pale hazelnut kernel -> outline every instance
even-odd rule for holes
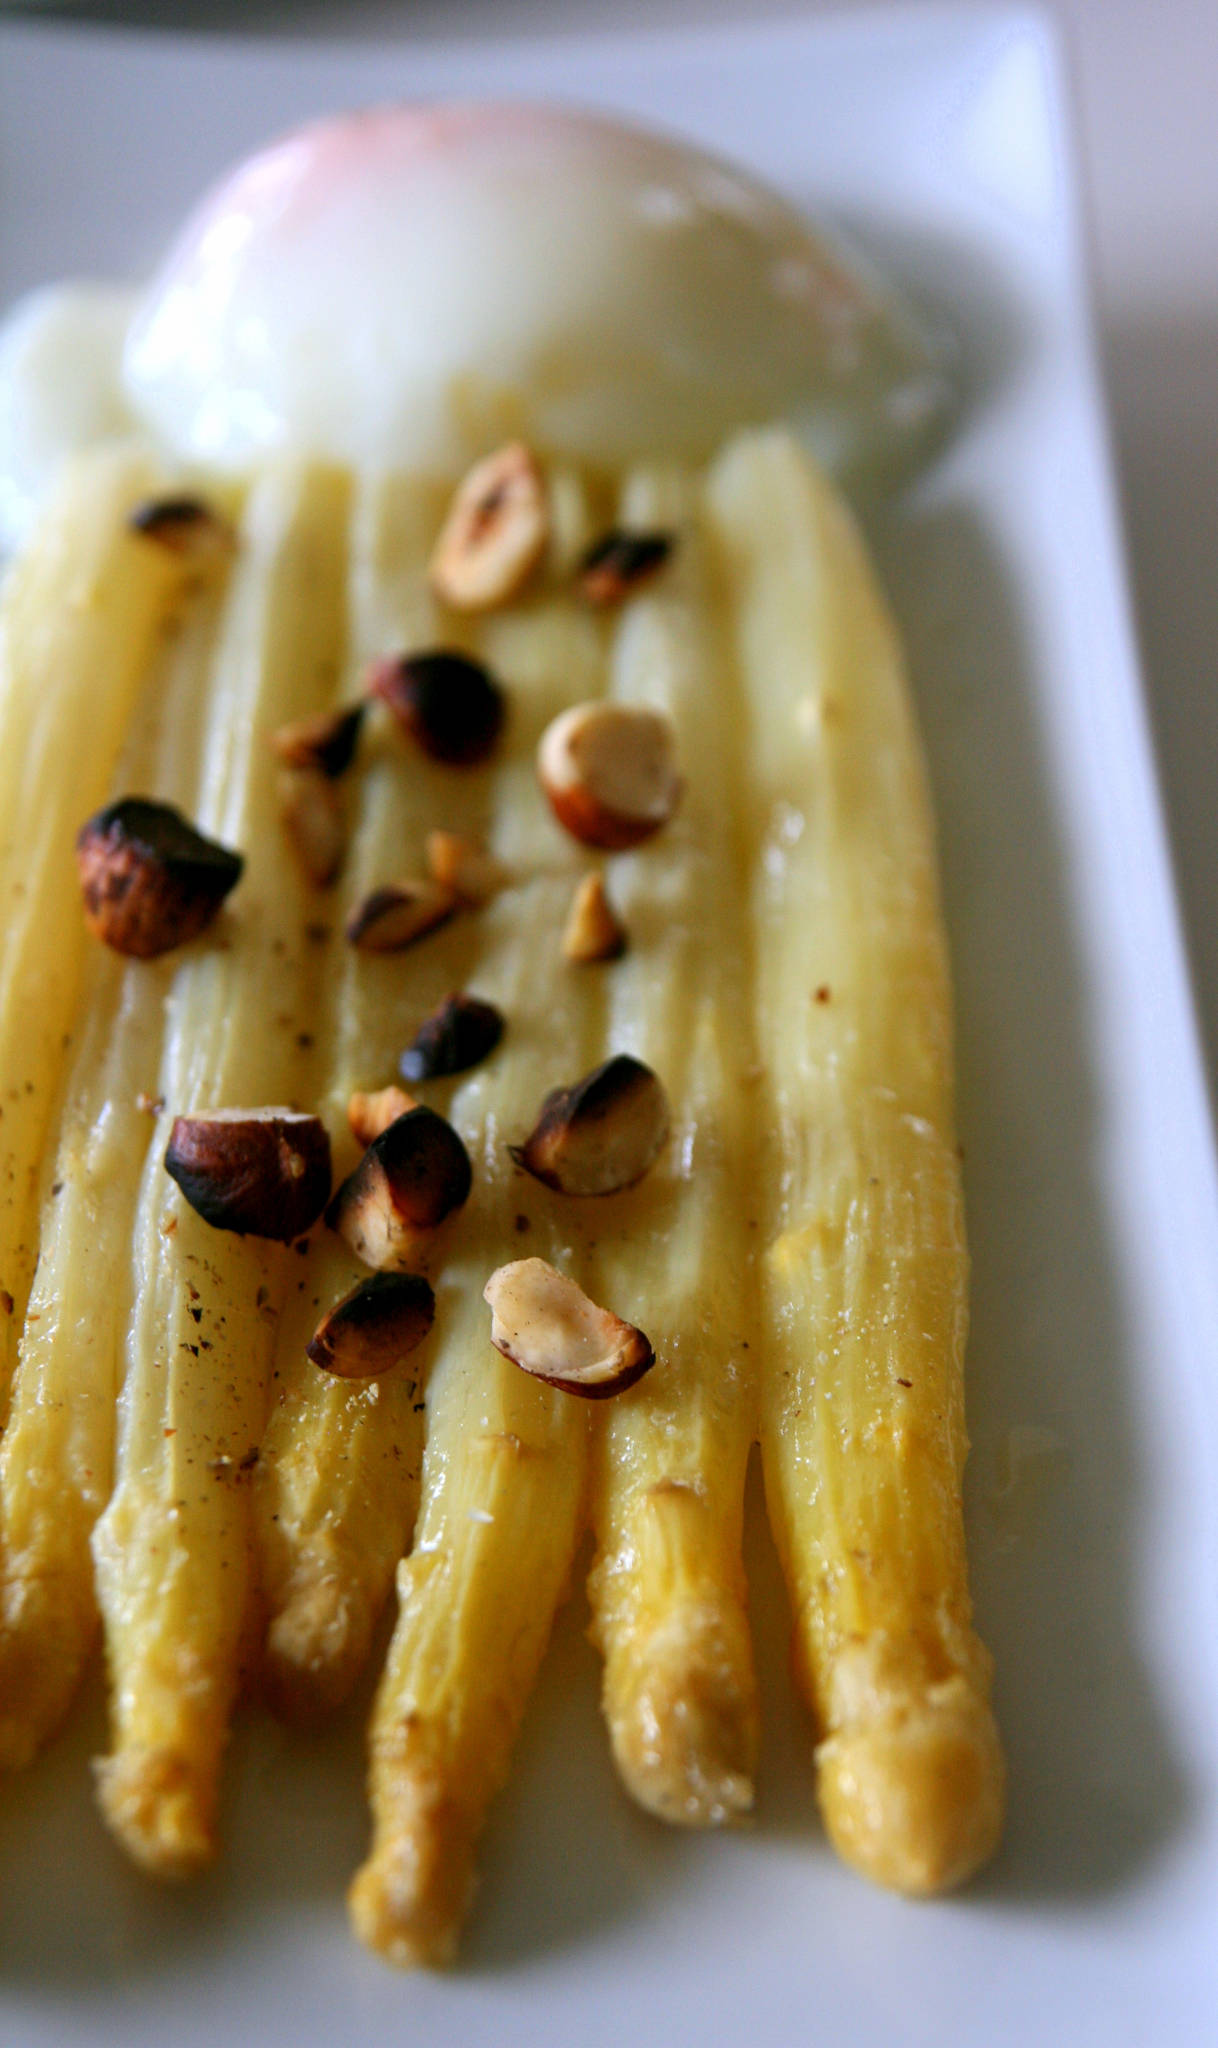
[[[280,819],[294,854],[306,878],[320,888],[331,884],[341,872],[346,852],[347,834],[342,802],[333,781],[317,767],[282,769],[279,778]]]
[[[352,1134],[360,1145],[366,1148],[396,1120],[418,1106],[415,1099],[395,1084],[373,1092],[353,1092],[347,1104],[347,1118]]]
[[[573,707],[553,720],[542,736],[537,755],[537,775],[558,822],[580,842],[609,852],[634,847],[658,831],[674,814],[683,788],[676,764],[676,739],[671,719],[648,707],[596,700]]]
[[[605,1398],[621,1392],[637,1381],[655,1362],[655,1352],[643,1332],[595,1304],[576,1283],[539,1258],[529,1258],[498,1267],[483,1290],[492,1311],[491,1344],[524,1371],[563,1391],[589,1398]]]
[[[505,601],[523,585],[545,553],[550,528],[545,485],[532,453],[522,442],[512,442],[473,466],[455,495],[429,563],[429,579],[434,593],[452,608],[463,611],[485,610]]]
[[[431,879],[443,887],[452,890],[463,902],[477,906],[489,901],[509,881],[506,869],[476,841],[456,832],[436,828],[428,833],[425,844],[426,865]]]
[[[581,879],[574,894],[562,938],[562,957],[575,964],[589,964],[618,959],[626,949],[627,939],[625,928],[609,900],[602,876],[596,870]]]

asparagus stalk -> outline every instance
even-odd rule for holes
[[[761,1438],[769,1510],[794,1606],[797,1662],[816,1723],[820,1804],[838,1851],[876,1881],[915,1894],[960,1883],[993,1849],[1002,1820],[1004,1768],[989,1700],[990,1658],[971,1627],[962,1509],[967,1261],[953,1108],[951,998],[926,779],[897,642],[850,515],[787,436],[743,437],[717,461],[708,493],[732,588],[754,822],[755,1029],[763,1076],[758,1111],[763,1236]]]

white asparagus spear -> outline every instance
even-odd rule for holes
[[[733,587],[754,840],[755,1019],[762,1078],[757,1109],[763,1236],[761,1435],[769,1509],[793,1600],[798,1666],[817,1722],[820,1804],[838,1850],[877,1881],[913,1893],[961,1882],[992,1850],[1002,1821],[1003,1762],[989,1702],[990,1658],[971,1627],[960,1488],[965,1452],[963,1385],[967,1268],[953,1111],[951,1000],[926,781],[897,641],[849,514],[788,436],[743,437],[716,463],[708,491]]]
[[[570,1571],[581,1524],[586,1472],[586,1414],[582,1402],[535,1382],[492,1350],[482,1286],[494,1268],[526,1247],[554,1260],[562,1257],[562,1231],[526,1193],[518,1195],[504,1146],[522,1133],[517,1105],[544,1093],[554,1076],[559,1042],[568,1056],[579,1034],[551,1037],[548,1025],[565,1021],[564,1005],[525,1006],[539,989],[512,922],[501,965],[490,957],[479,974],[480,987],[509,1007],[511,1034],[496,1068],[468,1085],[456,1116],[474,1158],[476,1191],[437,1289],[438,1350],[429,1395],[422,1501],[413,1550],[398,1570],[399,1615],[370,1725],[371,1850],[350,1891],[352,1921],[359,1938],[399,1966],[449,1961],[472,1895],[476,1844],[491,1800],[506,1776],[512,1746]],[[556,931],[566,890],[549,877],[529,885],[525,902],[542,930]],[[526,1238],[511,1238],[516,1203],[536,1218]]]
[[[487,620],[479,644],[510,689],[505,753],[495,783],[494,850],[517,881],[481,912],[476,992],[499,1006],[507,1022],[501,1048],[457,1088],[451,1113],[474,1159],[475,1190],[437,1284],[437,1353],[429,1392],[422,1497],[413,1550],[398,1571],[399,1614],[370,1727],[371,1850],[349,1891],[353,1927],[363,1942],[400,1967],[449,1961],[472,1894],[476,1845],[490,1801],[505,1777],[513,1744],[569,1574],[584,1513],[587,1429],[584,1403],[532,1380],[492,1349],[482,1287],[495,1267],[528,1251],[578,1270],[591,1220],[513,1169],[505,1147],[523,1138],[543,1095],[601,1057],[602,1005],[596,982],[569,975],[559,955],[562,926],[581,858],[552,823],[534,783],[533,752],[546,722],[574,697],[597,695],[605,677],[601,636],[594,624],[566,599]]]
[[[373,1628],[414,1522],[422,1448],[422,1409],[418,1377],[425,1355],[412,1357],[411,1368],[367,1385],[328,1377],[304,1355],[321,1313],[346,1293],[365,1272],[341,1238],[326,1230],[314,1245],[306,1286],[290,1290],[276,1340],[273,1400],[254,1495],[255,1531],[268,1624],[264,1675],[271,1703],[287,1717],[310,1720],[334,1708],[349,1691],[365,1661]],[[317,1021],[316,1102],[332,1133],[338,1173],[347,1171],[357,1156],[346,1124],[349,1095],[391,1083],[414,1009],[421,1018],[437,989],[439,933],[404,955],[372,956],[346,943],[340,904],[330,899]],[[369,659],[434,644],[437,627],[424,572],[446,501],[442,490],[415,477],[361,481],[353,522],[350,570],[350,635],[344,685],[348,700],[359,691]],[[351,778],[352,837],[341,902],[356,903],[378,885],[423,871],[425,833],[454,802],[470,814],[471,830],[485,804],[485,776],[432,770],[380,708],[369,710],[358,771]]]
[[[164,997],[174,971],[172,955],[155,961],[126,960],[93,941],[85,958],[81,1010],[40,1233],[40,1251],[0,1455],[0,1763],[9,1768],[27,1763],[67,1711],[98,1626],[89,1535],[110,1491],[122,1342],[130,1307],[130,1249],[135,1200],[153,1123],[149,1111],[160,1067]],[[112,793],[146,790],[192,814],[198,784],[200,685],[214,626],[215,606],[210,593],[196,597],[164,662],[153,663]]]
[[[82,961],[90,940],[81,914],[73,845],[76,831],[104,800],[151,656],[190,575],[181,557],[130,531],[129,515],[153,489],[157,474],[146,456],[119,447],[86,459],[72,469],[30,548],[8,573],[0,615],[0,1091],[0,1404],[7,1390],[37,1253],[38,1170],[75,1020]]]
[[[250,495],[204,730],[205,773],[197,820],[204,831],[247,854],[248,867],[223,925],[202,936],[178,968],[170,992],[159,1091],[166,1105],[141,1186],[135,1233],[135,1300],[122,1393],[115,1490],[93,1536],[111,1687],[111,1754],[98,1766],[98,1795],[107,1821],[127,1852],[156,1875],[181,1875],[212,1855],[221,1753],[237,1677],[251,1583],[247,1470],[264,1426],[273,1320],[292,1256],[282,1247],[212,1229],[183,1200],[160,1164],[173,1115],[220,1106],[255,1107],[299,1096],[304,1069],[300,1035],[316,999],[305,929],[315,902],[282,844],[268,735],[281,723],[329,696],[343,637],[342,534],[347,508],[347,485],[331,472],[290,468],[266,473]]]
[[[293,1718],[317,1718],[342,1700],[362,1669],[372,1631],[414,1524],[423,1431],[417,1380],[426,1373],[428,1352],[413,1355],[410,1368],[368,1387],[329,1379],[304,1356],[319,1314],[351,1286],[361,1274],[341,1240],[327,1233],[314,1249],[307,1289],[291,1291],[277,1341],[274,1401],[255,1489],[255,1523],[269,1616],[265,1675],[275,1709]],[[480,842],[499,831],[529,869],[539,847],[567,873],[574,859],[545,826],[517,842],[511,812],[541,817],[521,717],[535,725],[546,691],[601,687],[601,637],[564,589],[571,559],[587,535],[586,496],[575,474],[558,469],[549,479],[554,566],[527,610],[491,625],[441,616],[429,595],[425,571],[447,504],[447,492],[413,476],[370,479],[360,489],[351,563],[351,688],[371,658],[445,644],[505,665],[509,687],[507,751],[476,768],[432,764],[375,710],[353,799],[357,817],[344,897],[354,902],[377,883],[422,870],[426,834],[440,828]],[[404,955],[378,958],[349,947],[337,925],[326,959],[319,1029],[318,1100],[336,1137],[336,1158],[355,1163],[345,1126],[350,1093],[390,1083],[414,1025],[473,972],[480,992],[483,943],[494,927],[485,911],[472,907]],[[522,957],[533,961],[531,925],[521,921]],[[530,899],[518,888],[511,899],[520,910]],[[465,1219],[446,1235],[465,1237]],[[517,681],[529,694],[516,702]]]
[[[751,1041],[744,920],[731,760],[733,735],[718,638],[721,627],[692,478],[677,472],[639,472],[628,481],[620,521],[628,531],[671,531],[675,553],[653,583],[626,604],[613,648],[613,694],[669,713],[676,725],[684,794],[677,817],[639,851],[609,863],[609,889],[628,931],[628,952],[608,970],[609,1044],[644,1060],[661,1076],[673,1109],[671,1143],[641,1186],[603,1204],[597,1219],[596,1295],[645,1330],[658,1355],[655,1370],[595,1417],[591,1502],[598,1557],[589,1585],[595,1636],[605,1656],[604,1704],[618,1768],[632,1796],[666,1820],[702,1826],[735,1818],[752,1805],[758,1714],[740,1549],[744,1480],[756,1423],[750,1359],[753,1306],[739,1160],[749,1147]]]

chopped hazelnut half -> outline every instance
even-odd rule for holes
[[[324,1370],[340,1378],[370,1379],[388,1372],[420,1344],[432,1326],[435,1307],[433,1289],[424,1277],[409,1273],[375,1273],[361,1282],[325,1314],[305,1351],[310,1360]]]
[[[614,528],[592,545],[580,563],[578,580],[581,593],[588,602],[597,607],[607,607],[622,601],[655,575],[668,559],[673,547],[673,536],[663,532],[634,532]]]
[[[446,998],[421,1024],[412,1043],[400,1057],[399,1070],[404,1081],[416,1083],[466,1071],[486,1058],[497,1046],[504,1032],[503,1014],[493,1005],[459,992]]]
[[[428,833],[425,844],[426,864],[430,877],[443,887],[450,889],[466,903],[477,906],[487,902],[508,882],[507,870],[476,841],[451,831],[438,829]]]
[[[231,556],[235,543],[233,531],[228,521],[201,499],[183,495],[149,499],[136,506],[129,516],[128,525],[132,532],[183,559],[199,570],[210,570]]]
[[[341,871],[346,851],[347,836],[342,801],[332,781],[320,769],[309,767],[281,770],[279,790],[280,817],[293,850],[306,878],[321,888],[333,883]]]
[[[430,560],[428,574],[433,591],[444,603],[459,611],[482,611],[505,601],[523,585],[545,553],[549,534],[549,517],[545,484],[531,451],[521,442],[510,443],[475,465],[457,491]]]
[[[472,766],[484,760],[493,750],[504,722],[505,702],[503,691],[484,665],[455,650],[437,649],[374,660],[365,678],[368,694],[383,701],[404,732],[431,758],[450,766]]]
[[[230,1109],[174,1119],[164,1163],[186,1200],[214,1228],[287,1242],[307,1232],[325,1207],[331,1187],[331,1158],[328,1132],[318,1117],[278,1107],[257,1109]]]
[[[288,768],[313,769],[332,780],[342,776],[351,765],[367,709],[366,703],[359,703],[343,711],[313,714],[290,722],[276,729],[271,736],[271,746],[279,760]]]
[[[196,937],[214,918],[243,871],[242,856],[201,835],[170,805],[132,796],[107,807],[90,818],[77,834],[76,853],[87,923],[96,936],[117,951],[140,958],[153,958]]]
[[[524,1371],[564,1391],[588,1398],[607,1398],[635,1383],[655,1363],[655,1353],[647,1337],[638,1329],[593,1302],[576,1283],[539,1258],[528,1258],[498,1267],[483,1290],[492,1311],[491,1340],[496,1348]]]
[[[348,1122],[353,1135],[361,1146],[367,1147],[399,1118],[418,1106],[417,1101],[404,1090],[393,1084],[375,1092],[353,1092],[347,1106]]]
[[[625,928],[610,902],[600,872],[593,872],[583,877],[577,886],[563,933],[562,952],[565,959],[576,964],[588,964],[614,960],[626,950],[627,938]]]
[[[364,951],[389,952],[403,950],[450,919],[458,907],[458,900],[453,893],[429,881],[411,881],[383,886],[373,891],[356,906],[344,927],[348,942]]]
[[[469,1157],[457,1133],[444,1119],[425,1107],[417,1107],[397,1119],[372,1142],[357,1168],[337,1190],[326,1212],[326,1220],[365,1264],[377,1269],[407,1270],[424,1254],[439,1224],[467,1200],[472,1182]]]
[[[575,705],[552,721],[542,736],[537,756],[537,773],[543,791],[561,825],[583,844],[612,852],[635,846],[657,832],[676,811],[682,787],[677,765],[674,725],[665,714],[647,707],[604,701]]]
[[[565,1195],[604,1196],[636,1184],[652,1166],[669,1133],[669,1106],[663,1086],[650,1067],[627,1055],[617,1055],[570,1087],[556,1089],[546,1097],[533,1130],[523,1146],[509,1148],[514,1161],[539,1180]]]

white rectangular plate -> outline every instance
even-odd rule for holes
[[[224,1866],[187,1893],[157,1893],[121,1863],[92,1812],[86,1760],[103,1742],[99,1686],[56,1751],[0,1796],[0,2037],[10,2048],[287,2043],[580,2044],[952,2043],[954,2048],[1207,2041],[1218,2027],[1218,1667],[1214,1364],[1218,1230],[1212,1145],[1134,660],[1086,302],[1059,52],[1038,16],[1009,9],[905,13],[655,39],[455,48],[266,46],[0,27],[0,302],[56,274],[139,276],[204,182],[270,132],[340,104],[452,90],[576,98],[687,131],[846,222],[958,328],[969,387],[968,413],[947,456],[916,492],[869,523],[909,646],[936,782],[959,997],[961,1105],[975,1262],[970,1518],[979,1622],[997,1657],[997,1702],[1011,1757],[1011,1820],[1001,1860],[961,1899],[915,1907],[872,1891],[833,1861],[814,1819],[808,1732],[786,1682],[782,1601],[759,1515],[749,1540],[767,1725],[756,1828],[724,1840],[668,1834],[628,1808],[611,1779],[578,1601],[563,1622],[485,1848],[483,1892],[456,1975],[401,1980],[352,1947],[341,1898],[364,1837],[358,1714],[317,1744],[250,1723],[234,1737]]]

